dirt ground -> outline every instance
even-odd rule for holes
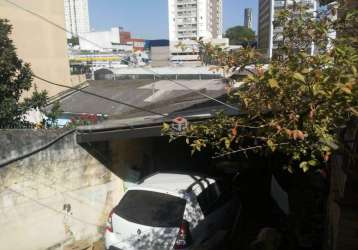
[[[78,241],[72,244],[68,245],[63,248],[63,250],[105,250],[104,244],[103,240],[99,240],[95,242],[85,241]]]

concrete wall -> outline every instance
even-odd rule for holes
[[[151,50],[150,52],[152,63],[150,64],[154,67],[159,67],[168,66],[169,64],[169,54],[170,54],[169,50],[169,46],[165,46],[161,47],[151,47]]]
[[[18,56],[26,62],[31,64],[31,67],[34,73],[48,80],[61,84],[70,85],[70,71],[67,51],[66,32],[38,17],[27,12],[4,1],[0,1],[0,18],[8,19],[13,26],[12,38],[17,49]],[[64,15],[64,0],[13,0],[13,2],[20,6],[40,15],[63,27],[65,26]],[[66,89],[51,85],[35,79],[34,82],[40,90],[46,89],[51,97],[56,94]],[[28,92],[25,96],[30,94]]]
[[[71,75],[70,81],[71,83],[71,85],[76,86],[76,85],[84,83],[87,79],[86,80],[86,75],[84,74],[80,74],[82,75]]]
[[[0,249],[34,250],[43,249],[61,249],[62,245],[81,240],[93,241],[102,236],[107,216],[110,211],[118,201],[123,193],[123,182],[83,148],[76,143],[74,134],[70,134],[46,149],[22,160],[15,162],[0,169]],[[0,165],[7,158],[13,158],[30,151],[38,146],[43,145],[64,131],[49,131],[13,130],[0,132]]]

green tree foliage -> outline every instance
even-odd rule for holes
[[[32,83],[32,73],[29,64],[25,63],[17,56],[15,47],[9,36],[11,33],[12,27],[6,19],[0,19],[0,128],[14,127],[12,128],[28,125],[23,119],[23,115],[32,108],[38,108],[42,107],[46,104],[47,94],[45,91],[39,93],[36,89],[31,98],[25,98],[21,101],[21,97],[24,92],[30,90]]]
[[[336,132],[352,118],[358,116],[358,86],[357,81],[358,49],[358,10],[354,10],[341,15],[338,20],[323,16],[319,19],[315,19],[306,11],[306,7],[301,5],[294,5],[291,9],[287,9],[280,12],[275,24],[283,27],[282,35],[283,40],[279,45],[276,55],[267,66],[259,63],[262,56],[254,48],[246,48],[234,53],[213,50],[211,54],[220,69],[229,72],[246,69],[250,72],[238,88],[232,85],[236,82],[231,79],[228,88],[232,103],[237,105],[242,111],[242,115],[233,117],[220,114],[213,119],[202,123],[190,124],[185,134],[177,135],[166,126],[163,130],[173,138],[184,137],[194,152],[209,148],[219,155],[251,151],[259,153],[270,154],[274,153],[282,155],[287,161],[286,168],[291,172],[303,172],[323,167],[333,151],[342,148]],[[310,55],[311,45],[315,42],[315,54]],[[337,39],[332,37],[333,29],[338,33]]]
[[[79,44],[79,38],[77,37],[72,37],[69,39],[67,39],[67,43],[72,46],[80,45]]]
[[[59,116],[60,117],[63,112],[59,101],[55,101],[52,105],[52,106],[49,112],[46,112],[47,120],[45,126],[49,128],[58,128],[58,124],[57,120]]]
[[[239,45],[246,44],[255,40],[255,33],[252,29],[242,26],[236,26],[230,28],[226,31],[225,36],[227,38],[229,38],[231,46],[232,45]]]

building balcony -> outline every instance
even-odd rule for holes
[[[178,19],[177,22],[178,25],[187,25],[187,26],[191,25],[195,25],[197,24],[197,20],[190,20]]]
[[[175,9],[184,11],[187,10],[197,10],[197,6],[195,5],[185,5],[182,7],[178,7]]]
[[[186,39],[190,39],[194,37],[196,38],[197,34],[195,33],[187,33],[185,34],[178,34],[177,38],[178,37],[179,38]]]
[[[197,28],[184,28],[176,30],[179,32],[183,32],[185,34],[193,34],[197,32]]]
[[[193,7],[195,6],[196,8],[197,4],[196,1],[192,1],[190,2],[178,2],[176,6],[178,8],[189,7],[193,6]]]
[[[178,12],[177,17],[178,18],[196,18],[197,17],[197,13],[193,13],[183,14],[179,14]]]
[[[177,4],[179,5],[180,4],[197,4],[197,0],[177,0]]]

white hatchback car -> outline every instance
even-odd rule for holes
[[[228,225],[232,219],[234,211],[231,200],[228,195],[224,195],[218,184],[214,179],[204,177],[197,175],[165,173],[157,173],[145,179],[138,185],[127,190],[120,202],[113,210],[109,216],[105,236],[105,241],[106,249],[111,250],[154,250],[177,249],[190,249],[198,245],[209,238],[219,229]]]

